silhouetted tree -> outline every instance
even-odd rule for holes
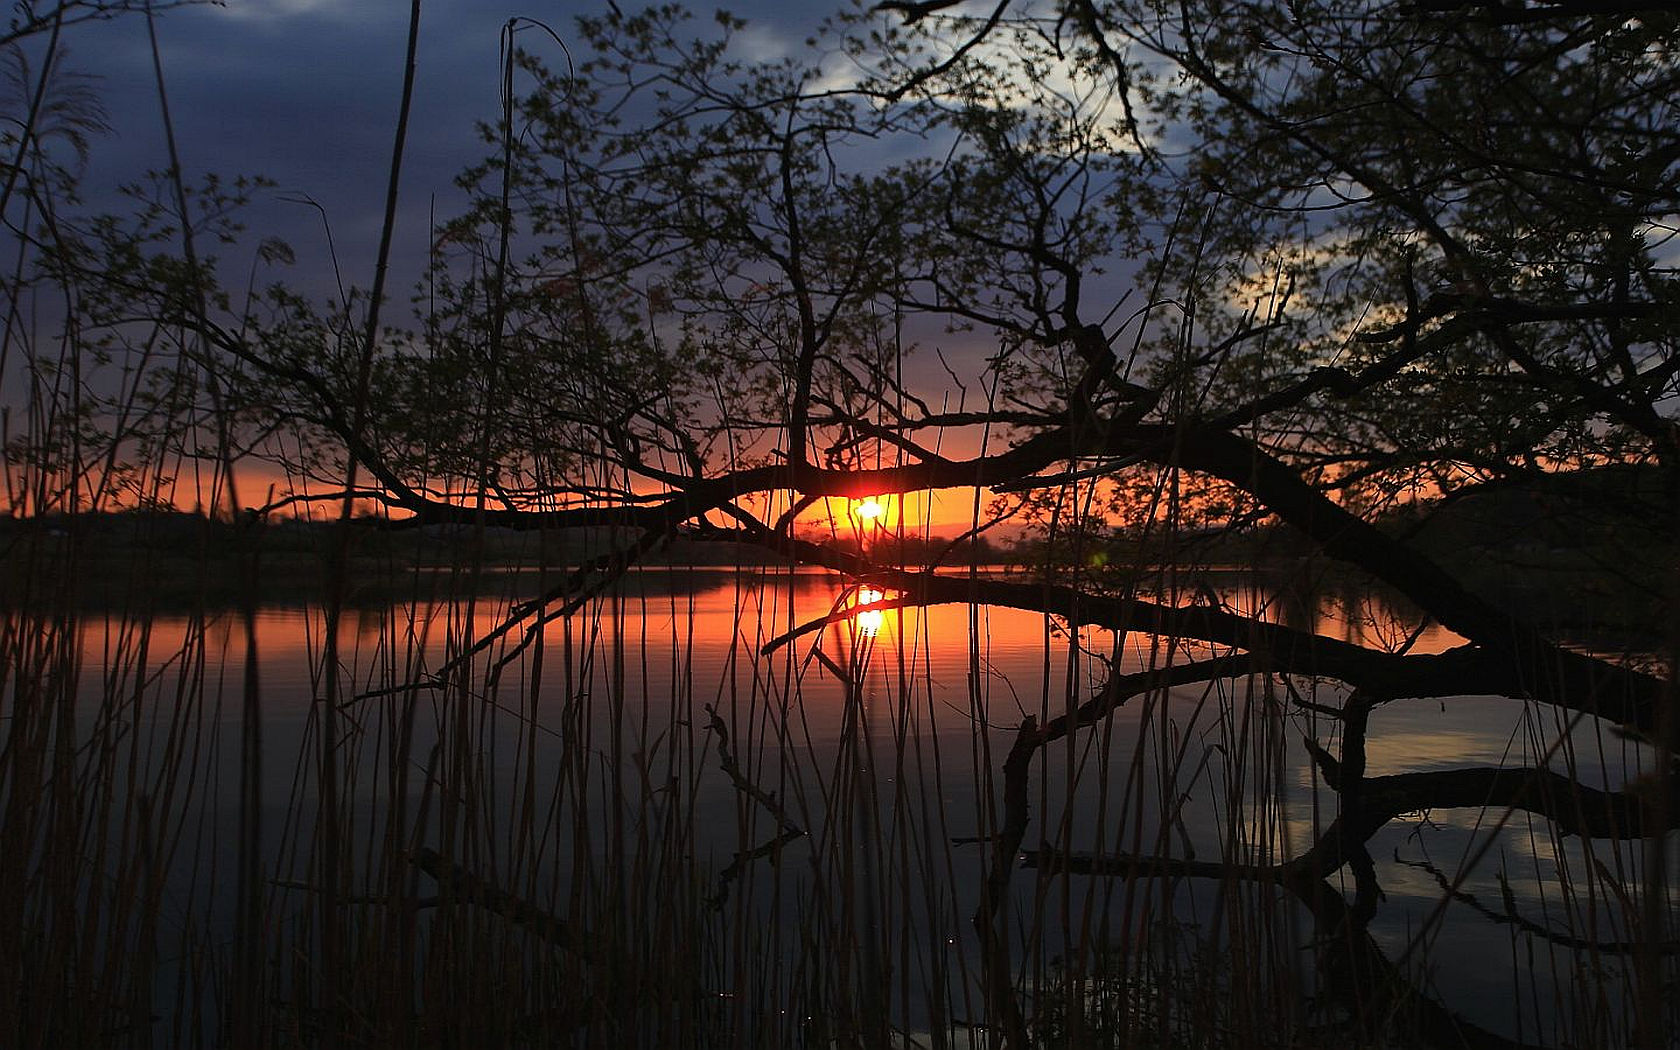
[[[418,328],[382,338],[364,427],[347,397],[361,338],[350,309],[328,315],[280,291],[216,323],[193,315],[156,255],[92,319],[115,330],[137,312],[189,328],[256,429],[287,429],[302,450],[348,448],[370,479],[366,492],[408,522],[620,526],[625,545],[521,612],[538,618],[673,537],[752,543],[888,591],[892,603],[984,602],[1204,646],[1204,656],[1113,676],[1102,690],[1024,719],[1007,753],[980,912],[990,1019],[1015,1046],[1029,1036],[1013,987],[1002,907],[1028,832],[1026,777],[1045,747],[1104,722],[1128,698],[1171,685],[1253,675],[1307,705],[1291,682],[1331,682],[1338,753],[1312,745],[1340,809],[1297,854],[1215,864],[1171,856],[1076,856],[1051,844],[1026,856],[1043,870],[1228,878],[1284,887],[1319,920],[1326,972],[1370,1026],[1404,1005],[1436,1037],[1496,1043],[1415,995],[1364,930],[1381,894],[1370,839],[1400,814],[1450,805],[1530,811],[1569,836],[1648,841],[1638,915],[1641,1037],[1655,1047],[1675,1021],[1664,988],[1673,903],[1662,845],[1676,823],[1672,674],[1581,652],[1553,625],[1481,593],[1396,521],[1501,485],[1619,510],[1614,539],[1661,542],[1680,508],[1674,254],[1680,27],[1668,5],[1139,3],[1074,0],[1032,5],[900,4],[837,21],[801,56],[740,58],[730,17],[696,29],[674,8],[579,20],[573,42],[589,54],[562,72],[521,51],[490,159],[463,177],[477,205],[438,231]],[[1091,565],[1123,519],[1151,556],[1174,556],[1186,531],[1284,528],[1400,593],[1466,643],[1434,656],[1334,640],[1202,600],[1157,602],[1143,582],[1151,564]],[[1471,694],[1516,697],[1625,729],[1657,750],[1651,784],[1608,791],[1545,766],[1365,774],[1366,724],[1380,705]],[[799,513],[824,497],[989,488],[989,516],[1036,522],[1068,556],[1042,583],[1020,584],[902,567],[795,531]],[[329,481],[334,460],[304,458]]]

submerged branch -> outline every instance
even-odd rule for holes
[[[731,885],[751,861],[765,857],[779,857],[782,847],[804,836],[806,832],[788,816],[784,807],[774,794],[759,787],[742,771],[729,747],[729,729],[713,705],[706,705],[705,710],[709,718],[709,728],[716,734],[719,765],[739,793],[752,800],[767,811],[776,821],[778,833],[768,841],[748,850],[737,851],[730,864],[720,873],[716,889],[707,902],[712,908],[721,910],[727,901]]]
[[[588,938],[577,934],[567,921],[495,886],[463,866],[447,860],[435,850],[424,847],[413,854],[411,862],[452,894],[456,900],[477,905],[531,931],[543,939],[576,955],[589,957]]]
[[[1643,940],[1600,940],[1572,935],[1527,918],[1515,911],[1515,901],[1502,877],[1501,887],[1505,897],[1503,910],[1497,910],[1483,902],[1474,895],[1460,888],[1439,868],[1427,860],[1408,861],[1396,856],[1394,862],[1426,872],[1452,900],[1465,905],[1492,922],[1509,926],[1564,949],[1617,954],[1632,954],[1651,947]],[[1665,955],[1680,955],[1680,941],[1666,940],[1656,944],[1656,950]]]

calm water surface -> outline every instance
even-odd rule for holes
[[[920,958],[952,957],[917,980],[944,984],[953,1002],[972,994],[975,948],[967,920],[978,901],[980,876],[1003,757],[1023,716],[1052,717],[1097,691],[1112,665],[1129,672],[1172,659],[1145,637],[1078,631],[1036,613],[952,605],[882,612],[876,622],[845,621],[767,651],[769,642],[856,599],[834,575],[780,570],[643,572],[563,620],[507,632],[469,667],[465,691],[426,686],[466,644],[492,634],[533,590],[530,578],[508,576],[504,593],[349,609],[338,627],[344,746],[351,817],[371,834],[391,808],[396,725],[413,725],[407,802],[421,806],[433,744],[468,724],[479,777],[471,809],[487,842],[511,841],[521,820],[564,827],[544,854],[563,899],[569,855],[581,849],[610,864],[624,853],[621,838],[681,814],[683,843],[714,873],[779,832],[778,819],[740,793],[720,769],[714,713],[743,772],[808,835],[783,847],[781,865],[751,861],[729,890],[735,903],[794,929],[793,910],[814,907],[834,879],[883,904],[849,920],[892,953],[902,941]],[[1337,723],[1274,685],[1240,679],[1132,700],[1100,727],[1053,746],[1035,766],[1028,846],[1237,858],[1303,850],[1335,811],[1335,798],[1315,778],[1302,741],[1308,737],[1336,751]],[[1418,814],[1389,825],[1371,845],[1386,896],[1373,927],[1379,942],[1455,1008],[1494,1029],[1546,1041],[1557,1018],[1585,1008],[1571,990],[1573,959],[1443,896],[1442,877],[1498,912],[1508,901],[1541,925],[1597,925],[1601,937],[1627,933],[1624,909],[1600,895],[1585,920],[1562,883],[1608,865],[1636,878],[1637,850],[1560,838],[1522,813],[1459,811]],[[231,611],[208,620],[153,620],[143,661],[121,620],[91,620],[83,631],[85,718],[112,691],[143,697],[121,716],[155,727],[167,724],[171,698],[199,682],[208,733],[196,743],[215,789],[204,793],[204,819],[231,832],[245,651],[243,623]],[[1370,775],[1460,766],[1549,763],[1594,785],[1617,787],[1650,758],[1588,719],[1571,726],[1549,710],[1503,699],[1468,697],[1390,704],[1371,719]],[[264,836],[273,871],[297,870],[312,797],[325,625],[318,607],[264,607],[255,618],[263,733]],[[1164,919],[1208,919],[1223,906],[1213,887],[1177,882],[1150,914],[1116,918],[1117,880],[1056,879],[1018,872],[1011,906],[1022,949],[1050,957],[1093,936],[1149,939]],[[1414,633],[1416,622],[1378,597],[1342,588],[1289,597],[1236,573],[1205,577],[1200,596],[1333,637],[1393,647]],[[1412,641],[1415,651],[1441,651],[1460,639],[1429,627]],[[925,990],[898,1007],[911,1027],[927,1024]],[[1298,681],[1299,699],[1334,707],[1341,693]],[[164,761],[164,734],[153,728],[148,762]]]

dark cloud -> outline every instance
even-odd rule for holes
[[[391,0],[231,0],[225,8],[180,8],[158,18],[156,26],[177,137],[187,173],[260,174],[274,180],[284,194],[307,194],[326,209],[348,281],[365,284],[370,277],[400,91],[409,4]],[[574,17],[606,10],[605,2],[517,7],[458,0],[423,3],[417,85],[404,173],[399,251],[424,251],[429,214],[448,215],[464,199],[453,183],[456,174],[486,153],[475,126],[496,111],[500,32],[512,14],[540,18],[570,42]],[[78,28],[67,39],[72,67],[97,74],[114,131],[96,142],[87,180],[89,201],[116,207],[115,186],[168,165],[145,20],[133,17]],[[300,270],[289,279],[325,291],[331,287],[318,213],[280,199],[270,194],[249,215],[255,233],[283,235],[299,248]],[[766,53],[800,40],[825,7],[794,15],[785,5],[733,4],[732,9],[755,22],[744,42]],[[524,45],[540,52],[543,42],[533,35]]]
[[[355,271],[370,269],[400,88],[406,28],[406,4],[242,4],[225,9],[177,10],[156,21],[160,49],[183,166],[189,174],[261,174],[288,194],[308,194],[327,210],[344,264]],[[454,171],[474,157],[473,121],[495,100],[496,14],[485,6],[440,2],[423,9],[422,53],[403,192],[423,198],[448,188]],[[98,73],[115,133],[98,143],[88,179],[90,201],[103,203],[116,185],[168,164],[145,21],[131,18],[89,28],[71,41],[73,65]],[[317,215],[267,194],[250,216],[253,226],[298,242],[303,260],[314,258],[324,246]],[[347,18],[337,8],[352,6],[379,14]]]

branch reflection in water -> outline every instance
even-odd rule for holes
[[[546,797],[555,825],[575,832],[523,859],[525,892],[543,909],[576,897],[580,927],[605,900],[591,865],[614,871],[635,841],[611,830],[664,827],[672,842],[666,863],[692,864],[708,888],[726,868],[738,872],[725,906],[741,931],[760,923],[768,971],[797,966],[808,941],[871,940],[880,956],[926,959],[929,968],[894,1005],[895,1022],[917,1030],[974,1002],[975,942],[964,918],[977,907],[985,850],[966,845],[989,833],[1001,741],[1028,714],[1048,722],[1067,700],[1096,695],[1111,672],[1134,673],[1159,663],[1147,636],[1080,628],[1029,611],[956,605],[897,609],[854,612],[852,640],[867,640],[873,655],[850,685],[822,672],[812,648],[834,643],[825,631],[767,653],[767,643],[796,625],[889,599],[887,592],[825,572],[745,568],[637,571],[568,620],[548,624],[542,643],[519,655],[497,687],[462,689],[427,677],[539,587],[532,578],[502,576],[497,597],[458,595],[364,607],[340,620],[340,651],[358,688],[406,680],[415,686],[346,708],[364,730],[346,745],[356,820],[420,820],[408,833],[425,849],[444,846],[426,809],[429,780],[416,774],[401,795],[389,793],[396,770],[375,735],[386,719],[410,709],[408,755],[444,754],[461,732],[477,763],[459,798],[492,824]],[[1338,691],[1294,680],[1312,704],[1288,707],[1256,678],[1162,690],[1117,710],[1099,741],[1045,749],[1031,804],[1034,836],[1067,853],[1144,846],[1191,858],[1282,854],[1319,834],[1336,801],[1315,776],[1303,739],[1332,740]],[[313,805],[306,757],[317,712],[314,663],[325,624],[315,607],[265,607],[257,616],[266,697],[264,800],[291,815],[268,822],[267,868],[285,871],[311,829]],[[1154,893],[1126,896],[1115,879],[1061,901],[1024,876],[1010,888],[1009,908],[1037,942],[1010,949],[1027,975],[1044,959],[1072,957],[1091,922],[1108,938],[1162,949],[1162,923],[1235,922],[1215,881],[1171,880]],[[1522,702],[1464,699],[1384,708],[1370,759],[1374,775],[1440,756],[1520,766],[1533,761],[1551,736]],[[1416,651],[1449,649],[1460,640],[1367,592],[1334,588],[1297,595],[1251,575],[1208,574],[1171,604],[1210,603],[1265,615],[1328,638],[1393,638]],[[1445,999],[1484,1024],[1502,1024],[1515,983],[1545,1011],[1565,1008],[1550,971],[1568,979],[1569,963],[1537,963],[1513,975],[1509,929],[1462,913],[1443,925],[1426,960]],[[1442,896],[1432,865],[1488,834],[1467,810],[1396,824],[1372,844],[1386,898],[1371,933],[1388,951],[1401,952]],[[1456,882],[1453,892],[1541,916],[1561,905],[1560,872],[1638,863],[1606,846],[1553,841],[1516,822],[1499,832],[1495,860]],[[240,681],[236,618],[231,611],[206,623],[164,616],[149,622],[148,664],[129,678],[166,700],[187,674],[208,683]],[[205,795],[201,804],[209,847],[196,871],[182,864],[167,875],[171,892],[194,893],[234,836],[233,799]],[[100,667],[120,617],[83,617],[82,662]],[[899,888],[863,910],[858,849]],[[738,778],[721,771],[702,707],[726,725]],[[854,688],[864,716],[848,745],[844,716],[846,688]],[[275,906],[303,906],[308,884],[295,880]],[[1614,787],[1628,774],[1609,761],[1592,778]],[[102,683],[84,678],[86,713],[96,715]],[[216,732],[238,736],[238,716],[224,703]],[[1258,781],[1245,756],[1262,755],[1276,766]],[[1599,755],[1599,744],[1583,737],[1571,753]],[[200,644],[198,667],[176,655]],[[463,707],[483,712],[462,723],[450,713]],[[1597,920],[1618,920],[1602,898]],[[851,904],[809,910],[818,898]]]

